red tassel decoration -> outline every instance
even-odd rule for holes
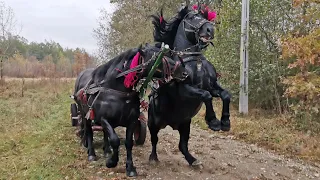
[[[93,120],[94,118],[94,112],[92,108],[90,108],[90,119]]]
[[[217,15],[218,14],[214,11],[212,11],[207,7],[209,6],[205,6],[205,10],[208,11],[208,20],[210,21],[214,21],[216,19]],[[192,6],[193,10],[197,10],[198,9],[198,5],[195,4]],[[203,14],[203,11],[202,12]]]
[[[134,72],[129,73],[126,77],[125,76],[124,85],[127,89],[128,88],[132,87],[138,79],[136,77],[137,72],[136,71]],[[138,52],[134,57],[130,65],[130,69],[131,69],[137,66],[139,62],[140,52]]]

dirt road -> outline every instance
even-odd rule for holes
[[[160,162],[157,164],[149,164],[148,159],[151,150],[151,146],[149,134],[148,134],[145,145],[141,147],[134,147],[133,152],[135,165],[140,176],[135,179],[153,179],[164,180],[181,179],[185,180],[189,179],[196,180],[214,179],[221,180],[262,179],[260,180],[279,179],[319,179],[320,168],[295,160],[288,159],[272,153],[253,145],[247,144],[233,140],[233,136],[224,136],[218,133],[210,132],[206,131],[192,125],[191,136],[189,143],[190,152],[203,163],[203,169],[196,169],[189,166],[178,149],[179,133],[168,127],[160,131],[159,135],[158,154]],[[120,161],[117,167],[108,174],[116,177],[124,176],[125,168],[125,146],[121,145]],[[119,128],[117,131],[122,141],[125,133],[124,129]],[[100,162],[104,164],[104,158],[100,158]]]

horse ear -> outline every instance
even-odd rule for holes
[[[139,52],[141,56],[144,56],[145,54],[144,50],[143,52],[142,44],[140,44],[138,48],[138,52]]]
[[[190,5],[190,1],[188,0],[186,0],[186,6],[189,6]]]
[[[208,13],[210,13],[206,10],[204,10],[203,15],[205,19],[210,19],[208,17]]]

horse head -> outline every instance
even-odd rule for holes
[[[182,50],[192,46],[198,46],[200,50],[206,48],[214,37],[214,21],[216,17],[216,12],[209,9],[208,6],[199,4],[197,5],[190,6],[187,4],[172,18],[168,21],[164,20],[162,8],[160,14],[152,15],[150,16],[153,18],[152,22],[154,26],[154,40],[159,42],[163,42],[167,44],[172,48],[176,48],[178,50]]]

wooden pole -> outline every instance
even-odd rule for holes
[[[249,113],[248,112],[248,73],[249,67],[248,58],[249,28],[249,0],[242,0],[242,7],[241,28],[241,38],[240,59],[241,63],[240,68],[240,85],[239,104],[239,112],[245,114]]]

